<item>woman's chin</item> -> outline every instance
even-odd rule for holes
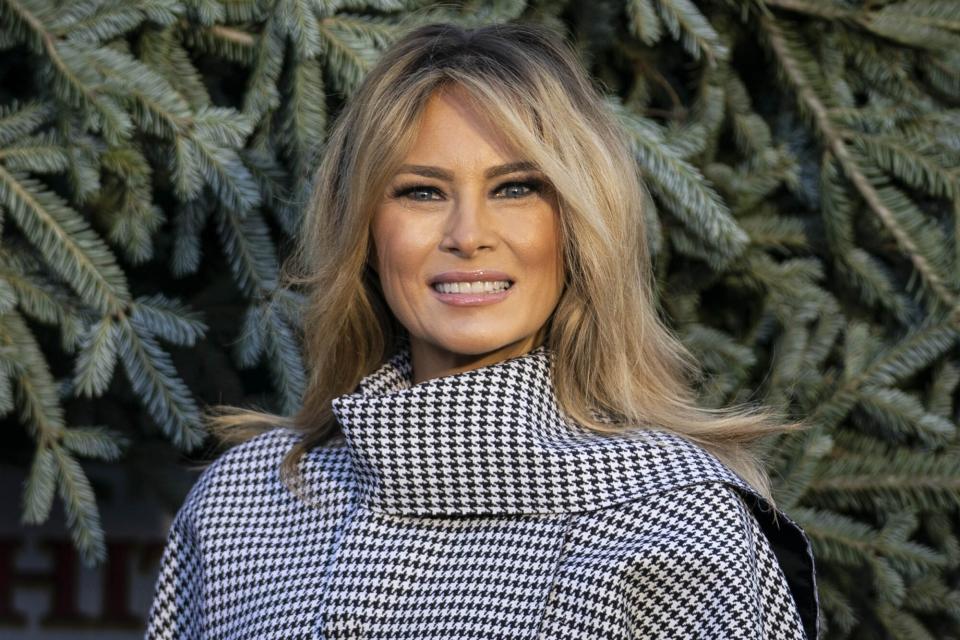
[[[524,340],[525,336],[480,336],[475,333],[470,335],[462,334],[446,336],[433,342],[436,346],[451,353],[466,355],[481,355],[503,350],[511,350]]]

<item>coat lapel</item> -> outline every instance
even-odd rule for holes
[[[395,515],[556,514],[598,509],[694,483],[724,481],[751,490],[741,478],[705,450],[675,434],[649,429],[613,434],[596,433],[567,418],[560,409],[551,379],[552,353],[545,345],[521,356],[469,371],[412,384],[409,349],[405,346],[376,371],[364,378],[355,392],[333,399],[333,409],[342,427],[360,488],[361,500],[372,508]]]

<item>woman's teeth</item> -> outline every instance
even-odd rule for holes
[[[442,293],[458,293],[462,294],[467,293],[473,294],[484,293],[492,293],[502,291],[508,289],[512,284],[508,281],[479,281],[475,282],[460,282],[436,283],[433,285],[434,289]]]

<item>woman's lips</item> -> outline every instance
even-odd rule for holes
[[[442,293],[438,291],[433,287],[429,287],[434,296],[443,303],[455,306],[479,306],[483,305],[494,304],[501,301],[511,294],[517,283],[513,283],[509,288],[501,291],[486,293]]]

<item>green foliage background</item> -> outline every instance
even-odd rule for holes
[[[82,465],[94,459],[112,461],[148,478],[175,467],[177,452],[203,454],[199,407],[208,402],[257,403],[287,414],[297,408],[305,382],[298,342],[297,293],[275,294],[279,262],[289,250],[328,122],[384,48],[407,29],[438,20],[470,25],[517,20],[544,22],[566,33],[626,126],[651,191],[648,221],[666,315],[705,366],[701,395],[709,406],[760,399],[814,422],[815,429],[770,442],[776,498],[812,537],[828,638],[934,638],[960,635],[958,507],[960,490],[957,426],[958,227],[960,202],[960,0],[640,0],[431,3],[417,0],[0,0],[0,413],[5,416],[3,460],[29,469],[22,497],[23,523],[43,523],[59,498],[76,545],[88,563],[102,560],[105,552],[95,493]],[[184,488],[168,478],[153,484],[175,506]]]

